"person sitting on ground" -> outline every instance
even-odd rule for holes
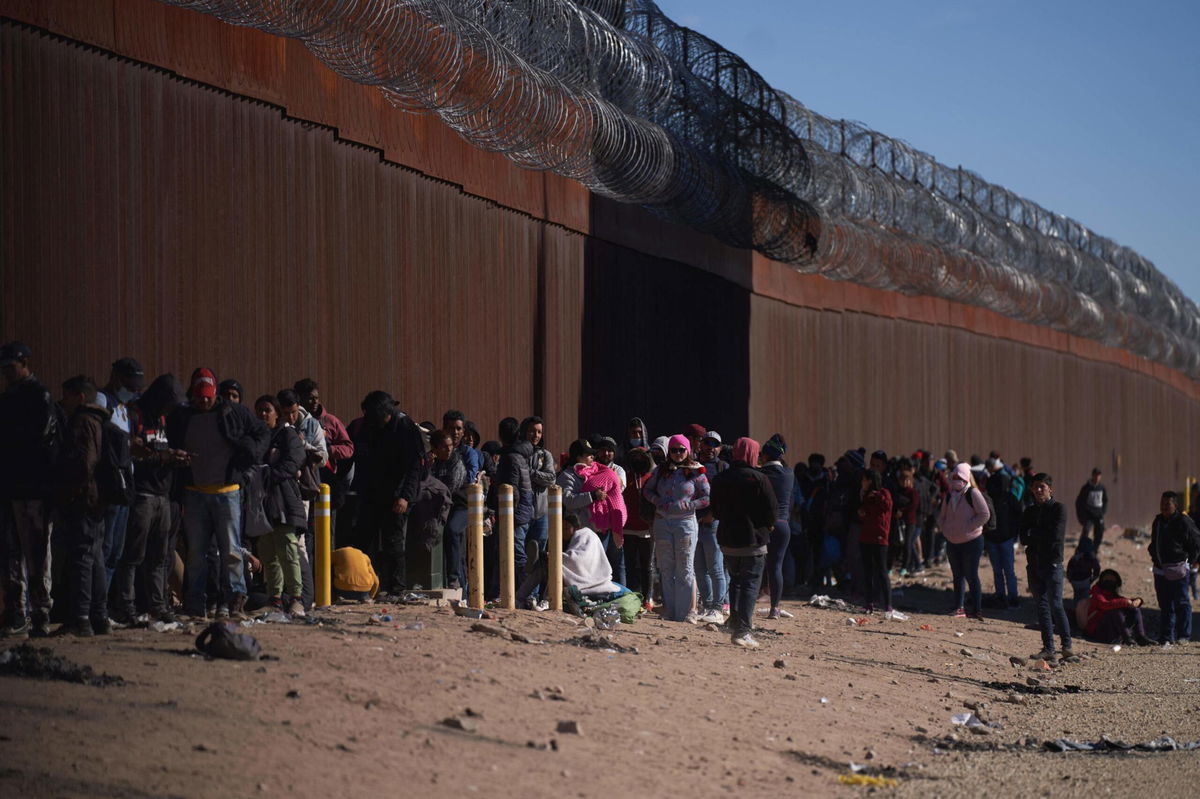
[[[582,525],[578,514],[568,513],[563,515],[562,530],[562,577],[564,588],[576,587],[582,595],[609,598],[612,594],[622,591],[622,587],[612,581],[612,570],[600,538],[594,531]],[[518,603],[535,610],[545,610],[549,607],[545,601],[536,599],[535,591],[545,595],[548,572],[547,557],[536,540],[526,540],[526,574],[516,596]]]
[[[370,558],[360,550],[352,547],[343,547],[334,550],[331,554],[331,561],[333,573],[333,587],[335,595],[341,599],[363,603],[371,602],[379,590],[379,580],[373,568]]]
[[[1067,563],[1066,576],[1074,591],[1073,599],[1077,603],[1086,598],[1094,580],[1099,576],[1101,570],[1099,561],[1095,554],[1094,545],[1090,538],[1083,538],[1079,542],[1075,553]]]
[[[1141,597],[1127,598],[1118,593],[1122,583],[1119,573],[1112,569],[1105,569],[1091,588],[1087,603],[1085,628],[1089,638],[1104,644],[1136,644],[1142,646],[1150,646],[1158,643],[1146,636],[1141,609],[1143,602]]]

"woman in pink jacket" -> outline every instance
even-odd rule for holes
[[[959,463],[949,478],[949,492],[939,516],[939,527],[946,541],[947,558],[951,566],[956,600],[953,616],[981,619],[982,596],[978,568],[984,548],[983,526],[991,516],[986,501],[974,482],[969,464]],[[965,613],[964,597],[966,584],[970,586],[972,611]]]

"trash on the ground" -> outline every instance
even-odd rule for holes
[[[827,595],[813,595],[809,601],[808,605],[823,608],[831,608],[841,610],[848,610],[849,608],[846,602],[839,598],[832,598]]]
[[[47,680],[59,680],[102,687],[109,686],[121,686],[126,683],[121,677],[104,673],[98,674],[89,666],[78,665],[56,654],[50,648],[39,648],[26,644],[22,644],[0,652],[0,674]]]
[[[895,609],[884,612],[884,620],[905,621],[909,620],[909,616]]]
[[[266,623],[291,623],[291,617],[287,614],[281,611],[276,610],[259,617],[257,617]]]
[[[867,617],[848,617],[846,621],[846,626],[863,626],[870,623],[870,619]]]
[[[828,698],[826,697],[821,697],[819,701],[820,701],[820,704],[828,704],[829,702]]]
[[[969,728],[983,726],[983,722],[972,712],[962,713],[951,715],[950,722],[956,726],[964,726]]]
[[[1135,744],[1130,744],[1110,738],[1105,735],[1097,742],[1083,742],[1062,738],[1043,742],[1043,748],[1049,751],[1060,752],[1082,751],[1087,752],[1113,752],[1136,751],[1159,752],[1200,750],[1200,741],[1178,742],[1166,734],[1157,740]]]
[[[477,619],[488,618],[487,613],[482,609],[471,608],[465,605],[455,605],[453,611],[456,616]]]
[[[236,660],[259,660],[263,654],[258,640],[252,636],[235,632],[236,627],[224,622],[214,622],[201,632],[195,642],[196,649],[209,657]]]
[[[918,630],[927,631],[931,632],[936,630],[932,625],[926,624],[922,624],[918,626]]]
[[[393,622],[393,617],[389,614],[372,614],[368,619],[367,624],[378,625]]]
[[[955,637],[960,637],[958,638],[964,637],[965,634],[963,632],[959,631],[954,633]]]
[[[595,622],[596,629],[605,630],[610,630],[615,629],[620,622],[620,613],[618,609],[610,605],[595,611],[592,616]]]
[[[1121,651],[1122,647],[1118,644],[1119,645],[1113,645],[1111,650],[1115,653]]]
[[[578,721],[572,720],[560,720],[557,724],[556,730],[558,733],[567,734],[583,735],[582,729]]]
[[[424,629],[424,623],[420,621],[416,621],[408,624],[404,626],[404,630],[410,630],[419,631]]]
[[[402,602],[406,604],[425,604],[428,600],[427,595],[421,593],[411,592],[407,592],[401,599]]]
[[[160,620],[152,622],[148,625],[148,629],[159,633],[176,631],[182,629],[182,624],[177,621],[166,623]]]
[[[856,774],[847,775],[843,774],[838,776],[838,782],[844,785],[853,786],[876,787],[895,787],[899,785],[899,780],[895,778]]]

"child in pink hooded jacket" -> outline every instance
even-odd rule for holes
[[[603,489],[606,498],[593,502],[590,508],[590,525],[597,532],[612,531],[617,547],[623,544],[623,528],[628,517],[618,476],[614,471],[605,465],[597,462],[586,464],[576,464],[572,467],[583,480],[578,493],[592,492]]]
[[[958,463],[949,479],[949,491],[939,517],[939,526],[947,544],[947,558],[951,567],[957,606],[952,615],[960,617],[969,615],[973,618],[982,618],[982,596],[978,569],[984,547],[983,526],[991,516],[985,499],[979,489],[972,485],[971,470],[967,463]],[[971,610],[969,614],[965,609],[966,587],[969,583],[970,588]]]

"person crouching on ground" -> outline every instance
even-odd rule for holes
[[[654,524],[655,556],[659,568],[663,597],[663,619],[670,621],[688,621],[695,593],[694,555],[698,536],[697,512],[709,506],[709,483],[704,468],[692,458],[688,439],[680,434],[669,439],[667,461],[655,471],[644,489],[643,496],[656,507],[656,518]]]
[[[758,590],[762,580],[770,537],[776,522],[777,501],[770,480],[754,466],[759,459],[760,445],[752,439],[742,437],[735,443],[732,455],[733,465],[713,479],[711,511],[719,523],[717,532],[726,567],[729,571],[730,625],[733,644],[753,649],[760,645],[752,636],[752,622]]]
[[[258,540],[259,552],[264,566],[267,588],[272,608],[283,610],[282,596],[285,591],[291,597],[288,613],[300,618],[306,615],[302,601],[302,578],[299,534],[307,525],[307,517],[301,496],[298,475],[308,460],[300,433],[290,423],[283,421],[279,402],[273,395],[264,395],[255,402],[254,412],[271,432],[266,462],[264,511],[274,527]]]
[[[1123,581],[1118,572],[1109,568],[1100,572],[1098,580],[1091,588],[1087,606],[1086,631],[1089,638],[1104,644],[1137,644],[1143,646],[1155,645],[1157,643],[1146,636],[1141,609],[1143,602],[1141,597],[1127,598],[1118,593]]]
[[[1062,601],[1063,587],[1063,553],[1067,515],[1064,505],[1053,498],[1053,479],[1047,473],[1037,473],[1030,487],[1035,502],[1022,513],[1019,536],[1026,553],[1028,585],[1036,603],[1043,644],[1042,651],[1031,657],[1051,662],[1055,659],[1054,630],[1057,625],[1062,644],[1062,660],[1068,661],[1073,659],[1071,631]]]

